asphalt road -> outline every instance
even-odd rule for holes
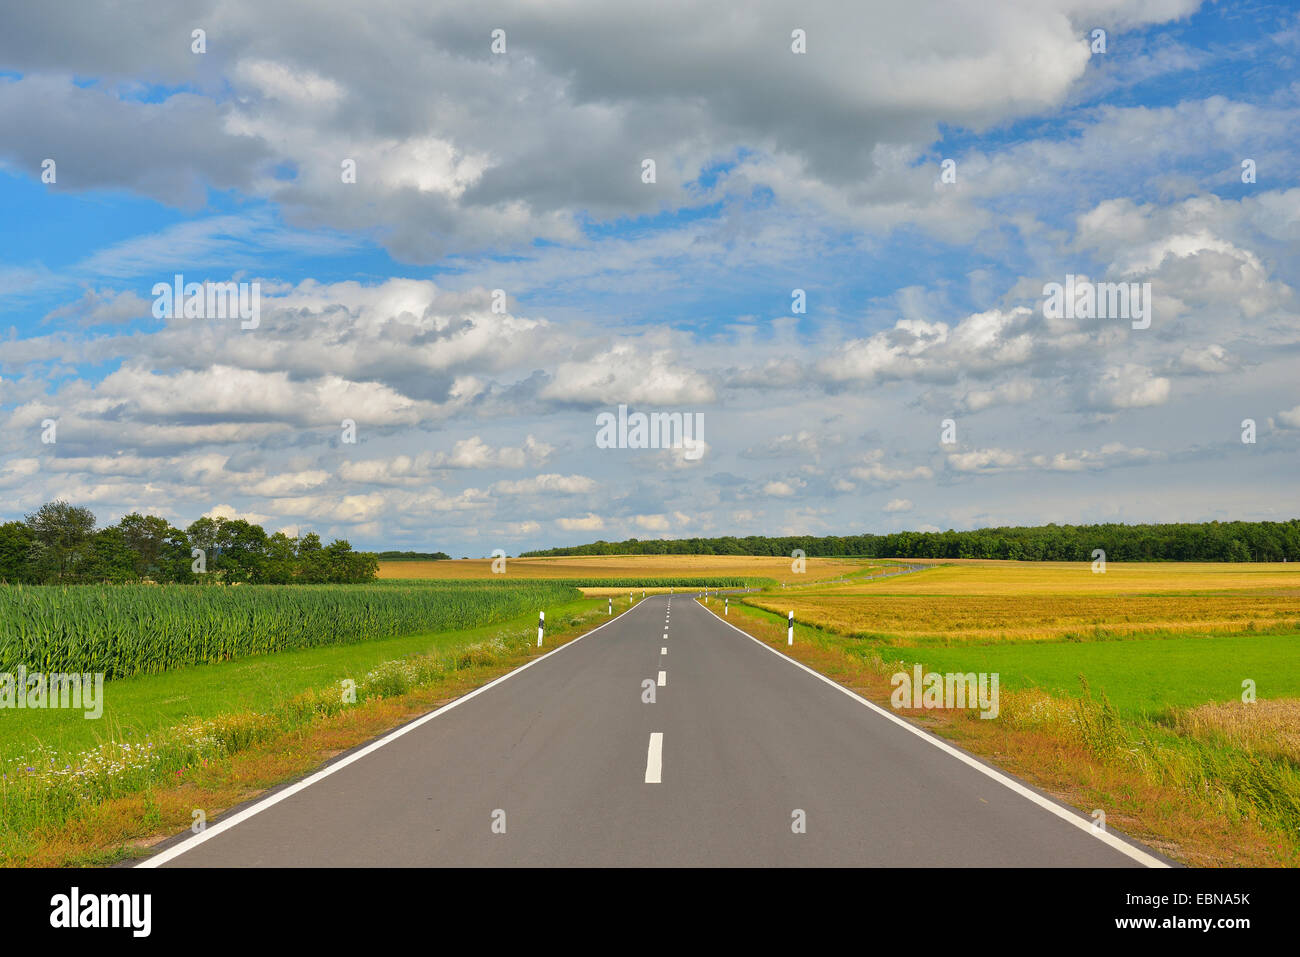
[[[687,595],[649,598],[601,628],[474,694],[330,764],[315,775],[234,810],[196,836],[188,833],[163,844],[143,866],[797,866],[1151,866],[1165,861],[1116,833],[1097,833],[1090,820],[871,706],[728,626]],[[654,703],[643,702],[647,679],[654,689]]]

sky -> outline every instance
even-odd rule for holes
[[[1290,4],[1180,0],[1014,0],[996,3],[756,2],[259,2],[9,4],[0,19],[0,521],[18,519],[54,498],[90,507],[103,525],[140,510],[184,526],[203,515],[235,517],[376,549],[443,550],[459,558],[624,538],[874,533],[1022,524],[1292,519],[1300,515],[1300,11]],[[597,417],[626,411],[680,413],[702,423],[702,447],[602,447]],[[240,283],[253,319],[167,305],[159,288],[181,283]],[[1103,291],[1098,310],[1049,308],[1051,284]],[[1119,314],[1106,289],[1141,296],[1146,320]]]

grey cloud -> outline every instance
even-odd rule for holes
[[[962,8],[932,0],[900,5],[809,3],[794,14],[781,2],[752,3],[737,17],[728,5],[576,3],[557,7],[507,1],[466,8],[413,2],[360,9],[345,4],[281,5],[217,1],[169,8],[161,20],[152,5],[78,5],[65,19],[19,15],[0,56],[31,75],[0,88],[0,116],[27,132],[15,160],[29,170],[54,148],[73,160],[61,185],[125,186],[179,205],[201,203],[204,185],[249,189],[280,202],[297,224],[371,231],[403,260],[431,262],[459,244],[520,243],[536,237],[576,239],[575,216],[634,216],[689,202],[686,187],[707,163],[748,147],[777,159],[779,165],[749,165],[749,175],[776,175],[775,186],[841,191],[822,204],[896,205],[896,157],[914,157],[942,123],[975,129],[1061,104],[1089,62],[1078,24],[1103,9],[1082,0]],[[141,75],[194,88],[156,103],[140,102],[43,74]],[[1179,16],[1194,3],[1112,3],[1103,6],[1110,22],[1134,24]],[[510,53],[496,58],[488,50],[491,25],[506,27]],[[189,53],[189,33],[196,25],[208,30],[209,54]],[[643,157],[656,158],[660,180],[652,189],[639,182]],[[291,183],[270,177],[270,160],[291,164],[299,171]],[[808,54],[790,53],[792,24],[808,33]],[[358,183],[340,183],[339,161],[357,159]]]

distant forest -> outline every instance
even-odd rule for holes
[[[376,558],[381,561],[419,561],[450,560],[451,556],[442,551],[428,553],[409,551],[383,551],[376,553]]]
[[[762,536],[604,542],[527,552],[525,556],[667,554],[789,556],[798,548],[810,557],[1004,559],[1032,561],[1091,561],[1093,549],[1103,549],[1108,561],[1181,561],[1234,562],[1300,560],[1300,519],[1281,522],[1224,522],[1132,525],[1116,524],[984,528],[970,531],[902,532],[879,535],[766,537]]]
[[[203,517],[181,531],[159,516],[132,513],[113,526],[98,528],[91,510],[59,501],[46,504],[20,522],[0,523],[0,584],[60,584],[151,581],[161,583],[197,582],[220,583],[337,583],[371,581],[377,573],[377,560],[371,554],[354,551],[345,539],[324,546],[315,533],[293,538],[281,532],[270,535],[260,526],[243,520]],[[195,549],[202,550],[202,571],[195,571]]]

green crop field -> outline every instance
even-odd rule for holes
[[[0,586],[0,672],[12,672],[22,665],[30,671],[103,673],[109,680],[281,651],[390,638],[413,633],[469,628],[506,619],[579,597],[575,588],[560,582],[462,580],[348,585],[153,586],[149,585]]]
[[[1190,707],[1207,702],[1240,701],[1243,679],[1255,680],[1260,698],[1300,698],[1300,635],[1238,635],[1204,637],[1094,642],[1015,643],[945,648],[908,649],[903,656],[935,671],[1000,673],[1006,689],[1037,688],[1055,696],[1077,697],[1082,693],[1081,674],[1094,691],[1104,691],[1123,715],[1159,714],[1172,706]]]

